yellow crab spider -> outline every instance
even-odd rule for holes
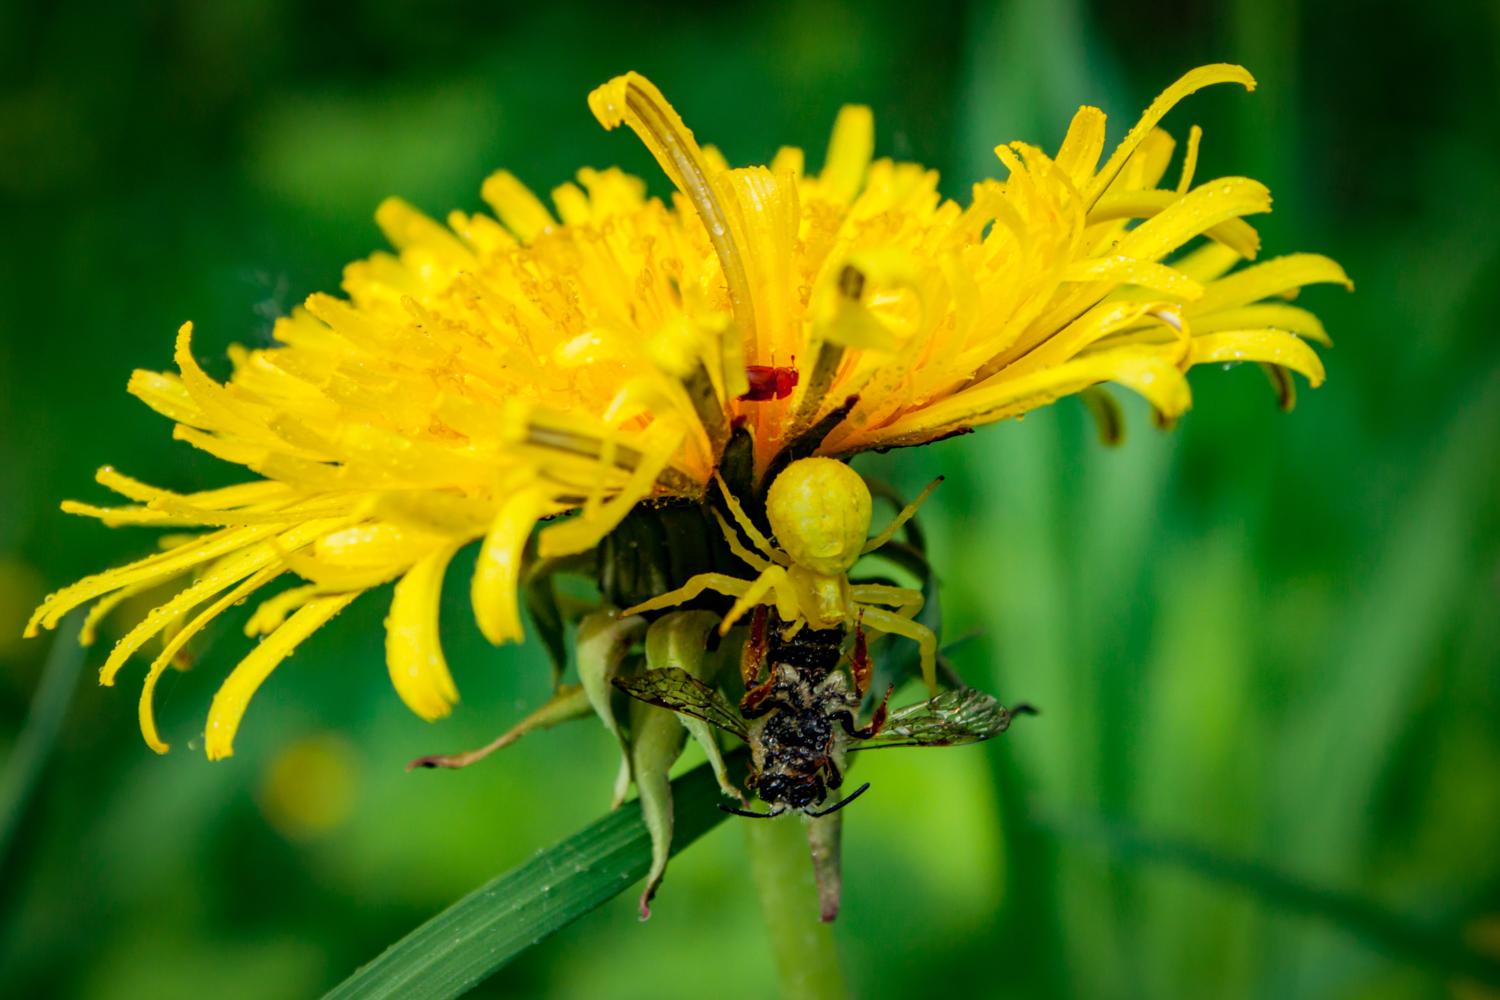
[[[919,643],[922,672],[928,688],[936,695],[936,637],[932,631],[911,619],[923,606],[923,595],[913,589],[874,584],[851,585],[846,573],[861,556],[887,544],[942,480],[938,479],[874,538],[867,538],[872,516],[872,496],[862,479],[846,463],[818,456],[793,462],[773,481],[767,496],[767,516],[779,549],[758,530],[716,472],[716,477],[735,521],[759,553],[747,549],[736,532],[717,511],[713,511],[734,555],[760,571],[753,581],[718,573],[697,574],[680,588],[623,611],[625,616],[687,603],[708,589],[737,598],[719,628],[724,635],[745,613],[760,604],[771,605],[792,629],[848,628],[856,625],[907,637]]]

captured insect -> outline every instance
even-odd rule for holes
[[[804,629],[832,631],[839,639],[858,622],[867,628],[908,637],[918,643],[924,680],[932,695],[936,695],[936,637],[928,628],[911,620],[925,602],[919,591],[883,584],[851,584],[846,573],[860,557],[888,543],[942,480],[938,479],[874,538],[867,538],[872,518],[872,495],[861,477],[843,462],[815,456],[790,463],[773,482],[766,496],[766,514],[777,545],[773,545],[747,516],[739,502],[716,473],[726,503],[739,528],[758,551],[751,551],[717,510],[712,511],[735,556],[761,572],[751,581],[721,573],[704,573],[691,577],[684,586],[624,610],[623,617],[688,603],[708,589],[737,598],[719,626],[721,636],[759,604],[774,607],[791,633]]]
[[[951,746],[983,741],[1006,731],[1013,715],[988,694],[969,688],[951,689],[929,700],[888,713],[883,699],[867,727],[857,727],[855,717],[872,673],[862,631],[856,628],[855,646],[850,656],[852,691],[844,674],[834,668],[840,657],[839,645],[805,640],[820,633],[803,631],[785,641],[763,610],[757,613],[743,663],[746,673],[759,668],[760,646],[771,665],[767,681],[748,690],[737,712],[718,691],[684,671],[672,667],[614,679],[614,685],[633,697],[709,723],[742,739],[751,750],[752,768],[747,784],[772,808],[763,813],[719,805],[725,811],[756,818],[771,817],[794,811],[816,818],[840,810],[870,787],[867,783],[829,807],[817,808],[843,784],[844,754],[854,751],[892,746]],[[1022,705],[1014,713],[1034,713],[1030,706]]]

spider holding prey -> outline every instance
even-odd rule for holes
[[[778,547],[761,533],[716,472],[730,512],[759,553],[748,550],[737,533],[715,509],[714,513],[734,555],[761,572],[753,582],[721,573],[699,573],[681,587],[623,611],[622,617],[683,604],[710,590],[737,598],[718,629],[722,636],[751,609],[764,604],[775,608],[789,639],[802,629],[847,631],[856,626],[907,637],[918,642],[923,677],[931,695],[936,697],[936,638],[932,631],[911,619],[923,606],[923,596],[915,590],[881,584],[850,584],[847,573],[861,556],[886,545],[942,480],[938,479],[874,538],[867,538],[872,518],[872,496],[862,478],[847,465],[831,458],[813,457],[792,462],[773,482],[766,497],[766,514]]]

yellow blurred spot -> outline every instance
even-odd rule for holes
[[[356,753],[348,741],[333,734],[323,733],[303,738],[287,747],[268,765],[263,774],[259,798],[262,814],[277,831],[289,840],[310,840],[330,833],[342,826],[352,813],[357,790]]]
[[[1474,919],[1465,926],[1463,936],[1466,944],[1475,951],[1492,958],[1500,958],[1500,914],[1489,914]],[[1500,997],[1500,992],[1490,987],[1465,978],[1456,978],[1450,982],[1450,991],[1457,1000],[1495,1000]]]

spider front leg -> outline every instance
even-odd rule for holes
[[[746,642],[741,655],[741,663],[742,679],[747,690],[753,688],[759,677],[761,668],[769,645],[768,628],[769,611],[762,605],[756,608],[752,619],[750,636]]]
[[[856,695],[862,699],[873,676],[873,668],[865,635],[862,628],[862,614],[855,622],[855,644],[850,656],[851,674],[854,682]]]
[[[787,573],[783,567],[773,564],[764,569],[754,582],[747,585],[721,623],[719,629],[720,635],[726,635],[731,627],[748,611],[757,605],[780,584],[784,589]],[[717,576],[717,574],[705,574],[705,576]],[[743,585],[744,581],[735,581]]]
[[[852,600],[862,604],[874,603],[893,607],[904,616],[909,617],[919,612],[925,601],[921,593],[913,589],[877,584],[856,584],[851,587]]]
[[[656,610],[685,603],[694,599],[708,589],[731,596],[740,597],[752,587],[752,582],[718,573],[705,573],[693,576],[684,586],[627,609],[621,613],[621,617],[628,617],[642,612]]]
[[[936,668],[936,636],[931,630],[898,614],[862,605],[861,610],[863,623],[881,631],[906,637],[918,642],[919,646],[923,678],[931,697],[937,697]]]

